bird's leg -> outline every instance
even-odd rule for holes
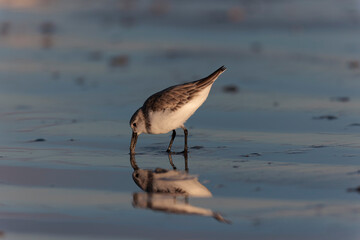
[[[167,152],[170,153],[171,152],[171,148],[174,140],[176,136],[176,132],[177,131],[173,130],[171,139],[168,147]]]
[[[173,162],[171,152],[169,152],[168,155],[169,161],[174,170],[176,170],[177,169]]]
[[[185,139],[184,146],[184,154],[187,154],[188,151],[187,140],[188,135],[188,131],[185,126],[182,127],[184,131],[184,141]]]
[[[185,167],[185,171],[188,173],[189,172],[188,163],[188,153],[186,152],[184,152]]]

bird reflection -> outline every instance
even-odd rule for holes
[[[150,209],[156,211],[160,211],[175,214],[198,215],[212,217],[218,221],[225,223],[231,223],[223,217],[222,217],[220,213],[214,212],[210,209],[202,208],[194,206],[189,203],[189,197],[204,197],[208,198],[212,196],[211,192],[203,185],[198,180],[198,176],[188,174],[187,154],[184,154],[185,162],[185,171],[178,171],[172,160],[171,154],[168,155],[173,170],[169,170],[161,168],[157,168],[153,170],[141,169],[136,163],[134,154],[130,154],[130,163],[134,170],[132,177],[137,186],[146,192],[133,193],[133,205],[135,208]]]

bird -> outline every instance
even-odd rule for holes
[[[143,169],[139,168],[136,162],[134,154],[130,154],[130,163],[134,171],[132,177],[137,186],[143,190],[149,193],[165,193],[175,195],[182,195],[200,197],[211,197],[212,195],[210,191],[203,185],[198,181],[198,176],[189,174],[188,171],[187,166],[185,166],[185,171],[179,171],[174,168],[174,170],[169,170],[161,168],[155,168],[154,170],[148,169]],[[187,154],[184,154],[185,163],[187,161]],[[169,159],[173,165],[172,161],[169,153]]]
[[[132,176],[135,183],[143,190],[150,193],[164,193],[176,195],[183,195],[201,197],[211,197],[212,195],[210,191],[203,185],[198,181],[198,177],[195,175],[191,175],[184,171],[170,170],[165,169],[161,168],[156,168],[155,170],[143,169],[138,169],[134,170]]]
[[[212,193],[203,184],[199,182],[197,175],[189,174],[186,166],[185,171],[171,170],[161,168],[149,169],[142,169],[138,167],[135,158],[135,154],[130,154],[130,163],[134,171],[132,174],[132,178],[138,187],[146,193],[142,192],[133,193],[133,207],[175,214],[196,215],[212,217],[218,221],[224,223],[231,224],[231,221],[227,220],[218,212],[214,212],[213,210],[194,206],[189,203],[189,198],[212,198]],[[184,154],[185,162],[187,162],[187,154]],[[169,160],[172,161],[169,153]]]
[[[164,134],[172,131],[171,139],[166,152],[171,152],[172,145],[176,136],[176,128],[182,128],[184,132],[184,153],[187,153],[188,149],[187,144],[188,131],[184,124],[205,101],[207,98],[213,84],[218,77],[226,70],[226,66],[221,66],[221,67],[208,76],[199,80],[194,81],[169,87],[150,96],[139,109],[137,109],[130,119],[130,126],[132,130],[132,136],[130,146],[130,154],[135,154],[135,149],[138,137],[141,133],[152,134]]]

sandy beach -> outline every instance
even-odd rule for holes
[[[262,239],[357,240],[360,235],[360,2],[351,0],[279,1],[176,1],[170,0],[136,1],[52,0],[0,1],[0,239],[75,239]],[[184,155],[172,155],[173,166],[181,173],[188,167],[192,183],[204,186],[212,195],[205,197],[168,195],[147,193],[134,182],[129,149],[131,134],[129,119],[148,96],[169,86],[199,79],[211,73],[224,64],[228,68],[215,83],[207,100],[186,123],[189,130],[189,152],[186,166]],[[135,158],[138,168],[161,174],[156,168],[174,171],[165,151],[170,139],[171,133],[159,135],[139,135]],[[182,151],[184,134],[179,130],[173,146],[174,151]]]

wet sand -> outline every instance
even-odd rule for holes
[[[0,163],[0,239],[185,239],[360,239],[360,209],[358,188],[360,184],[360,86],[359,3],[351,1],[256,1],[220,1],[175,2],[171,1],[35,1],[0,1]],[[198,79],[205,76],[224,64],[228,69],[215,83],[207,101],[188,121],[190,151],[188,158],[189,173],[211,192],[212,197],[175,197],[147,194],[134,183],[132,176],[133,170],[128,153],[131,134],[128,122],[133,113],[149,95],[168,86]],[[171,133],[163,135],[139,135],[136,162],[140,169],[173,169],[165,152]],[[178,170],[185,170],[184,156],[175,154],[172,159]],[[179,130],[173,146],[175,151],[182,151],[183,135]],[[219,221],[220,215],[232,224]],[[141,200],[152,204],[143,206]]]

